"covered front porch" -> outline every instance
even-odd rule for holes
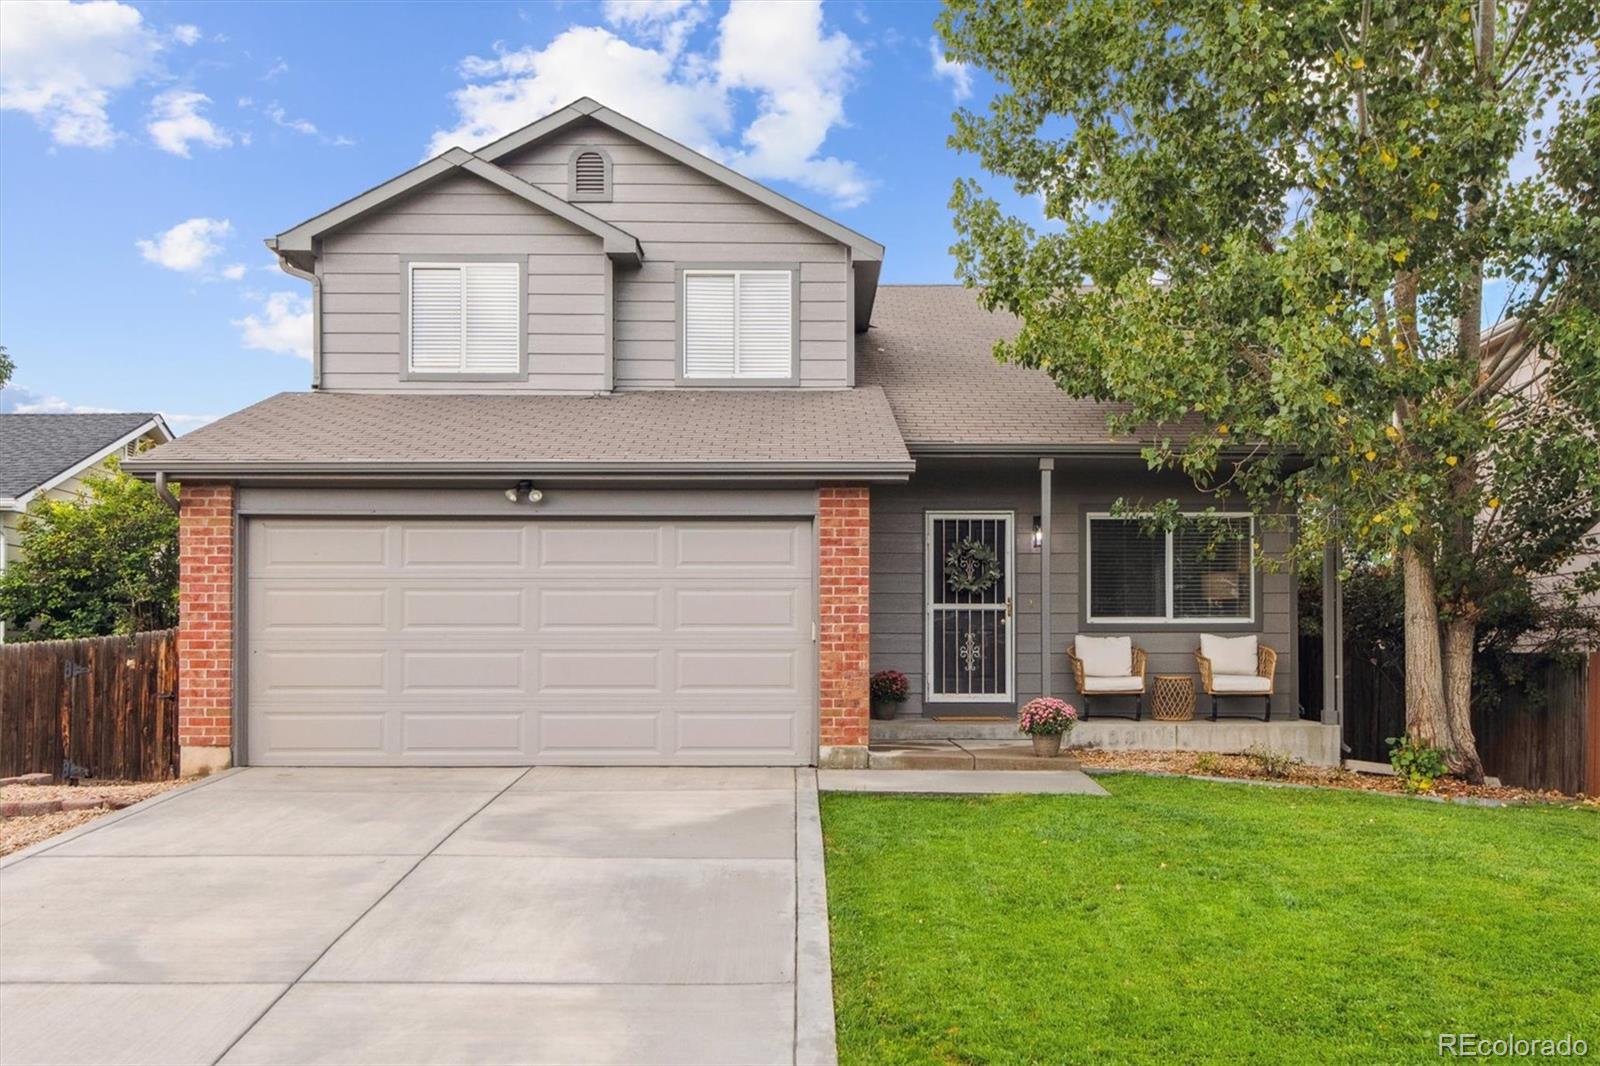
[[[1341,630],[1334,558],[1324,560],[1320,610],[1309,615],[1321,632],[1303,644],[1299,584],[1289,569],[1261,565],[1257,555],[1280,559],[1289,548],[1289,531],[1244,513],[1228,516],[1240,533],[1235,549],[1204,555],[1179,533],[1153,536],[1118,518],[1114,503],[1175,499],[1197,511],[1214,504],[1180,476],[1154,472],[1125,452],[1115,455],[918,456],[918,471],[908,484],[874,487],[871,497],[871,669],[905,672],[910,693],[893,720],[871,722],[872,763],[886,765],[922,752],[960,759],[970,750],[1025,741],[1014,726],[1018,707],[1041,694],[1061,697],[1084,709],[1069,653],[1078,634],[1125,637],[1143,653],[1145,686],[1137,721],[1135,698],[1093,697],[1090,717],[1075,729],[1069,744],[1107,749],[1241,753],[1253,747],[1281,750],[1314,765],[1337,765],[1341,756],[1342,701],[1336,636]],[[1217,722],[1194,656],[1203,634],[1250,638],[1276,652],[1265,697],[1222,699]],[[1194,697],[1191,720],[1154,720],[1151,703],[1157,678],[1187,678]],[[1333,665],[1302,671],[1302,659]]]

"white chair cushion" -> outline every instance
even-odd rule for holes
[[[1201,654],[1210,660],[1214,674],[1244,675],[1255,675],[1258,668],[1257,649],[1257,636],[1251,635],[1230,638],[1207,634],[1201,634]]]
[[[1086,674],[1082,691],[1084,695],[1123,693],[1141,693],[1144,689],[1144,681],[1142,677],[1130,675],[1126,676],[1094,676]]]
[[[1218,694],[1267,694],[1271,691],[1272,679],[1250,674],[1213,674],[1213,691]]]
[[[1082,662],[1085,675],[1122,678],[1132,674],[1132,646],[1130,637],[1101,637],[1077,635],[1075,639],[1075,653]]]

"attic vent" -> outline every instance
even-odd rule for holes
[[[595,149],[581,149],[573,156],[571,179],[572,201],[584,201],[611,200],[610,161],[602,151]]]

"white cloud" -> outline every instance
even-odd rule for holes
[[[232,137],[199,112],[212,101],[205,94],[189,90],[173,89],[159,94],[151,100],[150,120],[146,128],[155,144],[163,150],[186,158],[190,156],[189,146],[193,142],[213,148],[227,147],[233,143]]]
[[[935,77],[949,81],[953,98],[957,101],[965,100],[972,95],[972,81],[970,68],[967,64],[951,60],[946,57],[944,49],[938,38],[934,37],[929,40],[929,50]]]
[[[305,135],[316,137],[321,143],[338,146],[346,146],[354,144],[353,140],[342,135],[329,135],[322,132],[316,124],[306,119],[291,117],[281,105],[274,101],[263,109],[263,113],[277,126]],[[253,104],[249,97],[239,99],[239,107],[246,109],[252,108]]]
[[[312,353],[312,312],[309,298],[290,292],[275,292],[266,297],[259,314],[250,314],[232,321],[241,331],[241,342],[248,348],[296,356],[310,361]]]
[[[181,44],[187,46],[191,46],[197,43],[201,38],[201,31],[197,26],[190,24],[179,24],[172,29],[172,37]]]
[[[241,280],[245,277],[248,268],[245,264],[239,263],[229,265],[222,270],[221,274],[225,279],[234,281]]]
[[[38,0],[30,3],[0,3],[0,109],[28,113],[58,145],[106,148],[119,137],[106,110],[113,96],[153,72],[162,43],[134,7],[109,0],[75,4],[59,0]]]
[[[23,385],[9,384],[0,388],[0,413],[30,414],[109,413],[117,409],[73,404],[57,396],[40,393]]]
[[[758,116],[743,133],[744,150],[728,162],[754,178],[785,179],[827,194],[845,207],[865,202],[872,186],[851,161],[817,155],[830,129],[844,123],[843,99],[861,62],[860,52],[843,32],[825,33],[820,2],[768,5],[746,0],[734,0],[722,21],[717,71],[724,86],[754,90],[758,96]]]
[[[477,147],[585,95],[609,102],[649,126],[702,151],[714,147],[714,134],[728,126],[728,105],[714,85],[682,79],[669,58],[660,50],[636,46],[599,27],[574,27],[562,33],[541,50],[503,51],[491,58],[469,57],[461,63],[464,76],[495,80],[466,86],[452,94],[461,119],[457,128],[435,132],[429,150],[432,155],[458,145]]]
[[[203,270],[208,264],[209,260],[224,249],[220,241],[231,233],[230,220],[198,217],[180,223],[161,233],[151,240],[140,240],[135,243],[145,260],[175,271],[192,272]]]
[[[692,34],[709,13],[703,3],[668,0],[610,1],[602,13],[613,28],[575,25],[541,48],[497,49],[492,57],[468,56],[460,69],[471,83],[451,94],[460,118],[455,128],[437,131],[429,144],[430,156],[457,144],[474,149],[583,96],[590,96],[691,147],[761,179],[791,181],[824,194],[845,207],[865,201],[872,186],[854,162],[820,154],[828,133],[845,123],[843,103],[862,58],[847,34],[825,29],[818,0],[771,5],[735,0],[717,25],[715,41],[699,51],[689,46]],[[753,106],[756,118],[736,130],[733,117],[740,105]]]
[[[689,36],[709,15],[709,6],[706,0],[605,0],[601,11],[605,21],[613,26],[632,31],[660,45],[666,55],[676,58],[682,51]]]

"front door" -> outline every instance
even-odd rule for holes
[[[925,575],[926,702],[1011,702],[1013,698],[1013,516],[1012,512],[954,511],[927,514]]]

